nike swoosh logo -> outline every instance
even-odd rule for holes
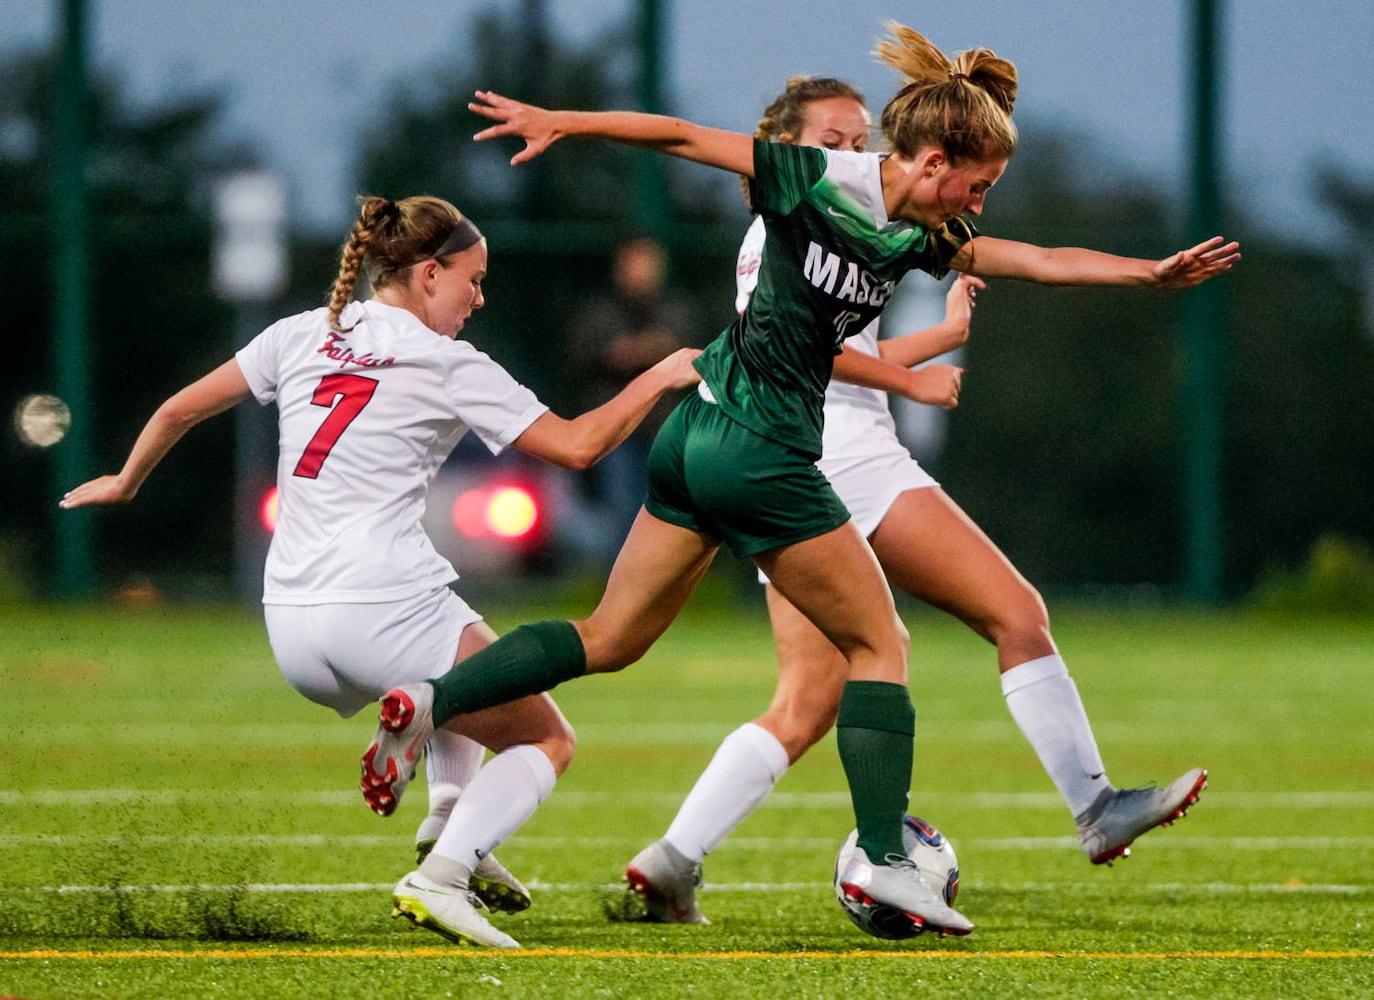
[[[404,759],[409,762],[414,762],[418,759],[419,753],[417,748],[425,742],[424,738],[418,737],[404,750]]]
[[[847,214],[836,209],[832,206],[827,205],[826,209],[827,213],[837,218],[845,219],[849,218]]]

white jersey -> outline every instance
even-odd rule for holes
[[[846,471],[866,466],[878,459],[903,459],[913,461],[897,436],[895,422],[890,412],[886,392],[833,380],[827,386],[824,401],[824,419],[822,439],[822,457],[817,464],[858,519],[858,513],[846,492],[843,475]],[[743,312],[755,288],[765,240],[765,223],[761,216],[756,215],[742,243],[737,260],[737,311]],[[878,340],[879,322],[876,318],[858,334],[847,338],[846,345],[874,357],[879,357]]]
[[[331,331],[324,308],[276,321],[235,355],[255,398],[264,405],[275,401],[279,410],[278,521],[265,566],[264,604],[378,603],[399,600],[455,581],[456,569],[436,551],[421,525],[428,486],[461,437],[471,428],[493,453],[501,452],[547,410],[534,394],[471,344],[439,336],[407,310],[369,301],[349,304],[340,319],[348,334]]]

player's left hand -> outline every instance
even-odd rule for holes
[[[470,110],[497,123],[475,134],[473,139],[478,141],[507,136],[517,136],[525,140],[525,148],[512,157],[511,164],[516,165],[533,159],[542,153],[559,138],[555,125],[556,114],[546,109],[512,100],[490,91],[475,91],[476,99],[467,105]]]
[[[69,509],[89,505],[110,504],[127,502],[133,499],[136,490],[129,488],[118,475],[107,475],[89,481],[67,492],[59,502],[59,507]]]
[[[1224,237],[1216,236],[1189,249],[1181,251],[1159,262],[1154,268],[1155,286],[1164,289],[1179,289],[1190,288],[1227,271],[1241,259],[1238,242],[1232,241],[1223,245]]]

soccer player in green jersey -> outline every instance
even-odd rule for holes
[[[906,685],[907,635],[872,550],[819,469],[823,399],[837,348],[881,313],[898,279],[912,268],[1065,284],[1187,288],[1229,270],[1239,258],[1237,245],[1217,237],[1161,260],[1129,258],[1078,248],[1050,248],[980,236],[960,216],[977,215],[1015,150],[1015,68],[985,49],[964,52],[953,63],[918,33],[895,24],[878,54],[910,81],[890,100],[880,120],[888,152],[856,153],[766,142],[670,117],[637,113],[550,111],[480,90],[470,108],[494,123],[477,134],[478,141],[515,136],[526,143],[510,162],[526,163],[565,137],[597,138],[641,146],[747,176],[754,208],[767,220],[767,239],[757,286],[746,311],[696,359],[704,387],[679,405],[654,442],[647,501],[622,548],[599,606],[586,619],[523,625],[436,681],[397,688],[382,698],[379,731],[365,754],[361,786],[366,799],[396,801],[409,778],[403,749],[452,716],[541,691],[584,674],[619,670],[639,659],[676,616],[722,544],[757,563],[777,588],[845,657],[848,671],[837,719],[837,738],[859,829],[858,847],[841,880],[852,895],[901,909],[929,930],[966,935],[974,925],[931,892],[903,851],[902,824],[912,772],[914,712]]]
[[[925,404],[957,406],[960,370],[946,364],[912,368],[963,343],[969,335],[977,279],[963,277],[948,290],[945,321],[925,330],[879,341],[877,322],[847,341],[825,398],[823,454],[818,464],[873,548],[892,586],[952,614],[994,645],[1006,704],[1075,818],[1082,850],[1093,863],[1112,863],[1144,831],[1179,818],[1197,798],[1208,775],[1195,767],[1163,787],[1118,789],[1109,782],[1086,712],[1050,631],[1049,616],[1039,593],[900,442],[887,400],[888,390]],[[778,654],[779,685],[766,712],[727,735],[662,836],[637,853],[626,868],[627,890],[639,896],[646,920],[670,923],[706,923],[695,902],[702,861],[769,793],[779,777],[834,725],[847,674],[847,661],[820,631],[769,584],[765,594]],[[795,77],[768,107],[754,134],[761,139],[841,150],[866,150],[872,127],[864,98],[852,85],[830,77]],[[759,271],[766,225],[756,215],[736,259],[737,310],[744,311]]]

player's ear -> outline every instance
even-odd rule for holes
[[[796,142],[796,138],[791,132],[781,132],[776,136],[776,141],[783,143],[792,144]]]

